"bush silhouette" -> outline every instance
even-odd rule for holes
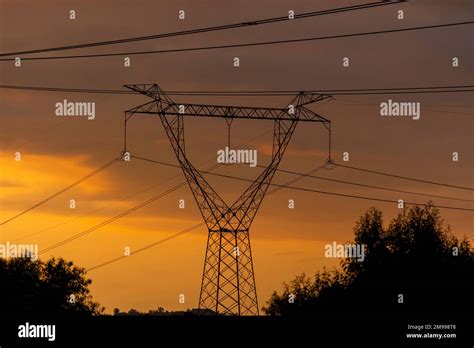
[[[100,314],[103,310],[98,303],[93,302],[88,287],[92,281],[85,278],[85,269],[74,266],[72,262],[68,262],[61,258],[57,259],[53,258],[47,261],[33,261],[29,258],[12,258],[10,259],[0,259],[0,298],[2,302],[0,312],[19,313],[29,313],[70,314],[87,315]]]
[[[267,315],[299,315],[325,311],[408,311],[433,311],[472,312],[474,308],[472,297],[474,290],[474,253],[467,239],[458,240],[444,223],[438,210],[429,202],[425,207],[406,208],[384,228],[382,213],[375,208],[371,208],[359,219],[354,228],[354,243],[365,245],[365,258],[360,262],[353,258],[341,259],[342,270],[337,270],[318,272],[313,280],[302,274],[289,283],[285,283],[283,293],[274,292],[263,309]],[[404,302],[399,304],[401,294]]]

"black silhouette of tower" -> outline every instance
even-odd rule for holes
[[[292,136],[298,122],[322,122],[329,132],[329,145],[331,132],[329,120],[308,109],[306,105],[322,101],[332,97],[325,95],[301,92],[292,99],[286,108],[269,108],[175,103],[157,84],[151,85],[124,85],[129,89],[151,98],[152,100],[125,112],[125,138],[124,149],[126,153],[126,123],[135,114],[158,114],[208,229],[208,236],[201,287],[199,305],[199,310],[211,310],[222,314],[245,315],[255,315],[259,313],[249,231],[253,221]],[[235,118],[272,120],[274,125],[272,158],[270,163],[232,205],[227,205],[201,174],[186,157],[184,135],[184,117],[217,117],[224,118],[228,121]],[[331,161],[330,144],[328,161]]]

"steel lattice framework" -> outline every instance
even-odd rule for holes
[[[125,134],[124,151],[127,151],[126,136],[127,123],[134,114],[151,114],[159,116],[174,151],[208,229],[208,237],[200,295],[199,310],[213,310],[216,314],[255,315],[259,313],[250,241],[249,230],[258,210],[292,136],[298,122],[321,122],[329,132],[329,145],[331,138],[330,121],[307,108],[306,105],[330,98],[330,96],[302,92],[295,96],[285,108],[269,108],[195,104],[177,104],[156,84],[146,85],[124,85],[128,89],[150,97],[151,101],[131,109],[125,112]],[[218,117],[230,120],[234,118],[272,120],[274,124],[273,145],[272,157],[270,163],[231,206],[227,205],[201,174],[186,157],[184,135],[184,116],[201,117]],[[331,157],[329,146],[329,162]]]

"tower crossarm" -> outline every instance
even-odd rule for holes
[[[135,109],[133,113],[150,114],[174,115],[178,114],[183,116],[200,117],[229,118],[251,119],[272,120],[297,120],[301,122],[318,122],[329,123],[329,120],[314,112],[306,108],[305,105],[322,101],[331,97],[327,95],[317,94],[302,92],[296,96],[287,108],[274,108],[208,104],[201,104],[179,103],[173,101],[156,85],[148,86],[150,85],[125,85],[125,87],[154,99],[157,106],[157,110],[148,110],[143,108]]]

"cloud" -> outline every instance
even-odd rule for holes
[[[84,155],[76,156],[55,156],[26,153],[21,155],[21,161],[16,161],[11,157],[4,157],[0,158],[0,166],[2,169],[2,202],[5,208],[2,212],[3,214],[6,208],[10,211],[13,209],[23,209],[49,196],[70,185],[74,182],[98,168],[89,164],[90,160],[88,156]],[[78,185],[71,190],[76,197],[82,197],[86,198],[97,197],[102,197],[116,188],[113,177],[104,171]],[[68,199],[73,197],[65,195]]]

